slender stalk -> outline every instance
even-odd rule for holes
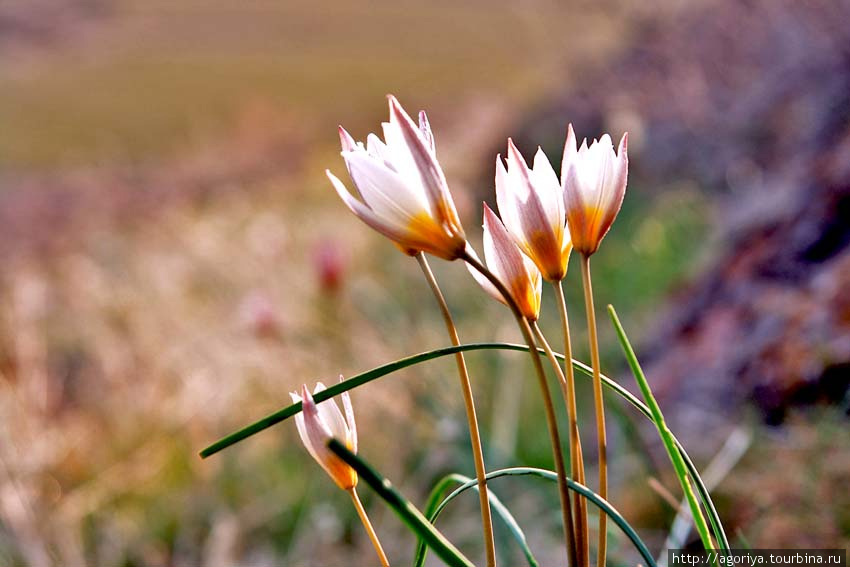
[[[352,487],[348,492],[351,497],[352,501],[362,523],[372,543],[377,554],[382,567],[389,567],[389,562],[382,547],[375,531],[360,500],[355,487]]]
[[[496,561],[493,527],[486,480],[486,471],[471,384],[463,353],[457,352],[455,357],[463,395],[471,441],[479,493],[486,558],[488,567],[495,567]],[[439,305],[452,345],[458,347],[461,343],[449,309],[438,284],[424,254],[420,252],[415,256]]]
[[[591,362],[593,373],[592,379],[597,427],[599,470],[599,495],[607,501],[608,495],[607,460],[607,439],[604,414],[604,408],[597,331],[590,271],[590,255],[582,255],[581,267],[591,356]],[[604,514],[599,516],[599,533],[597,557],[597,567],[604,567],[606,562],[607,548],[607,518]]]
[[[553,284],[561,316],[561,324],[564,341],[565,370],[566,374],[564,385],[565,403],[567,403],[570,432],[571,460],[573,464],[573,476],[580,484],[586,484],[585,473],[581,440],[578,424],[574,369],[571,363],[572,357],[571,341],[567,308],[561,281]],[[589,529],[588,524],[587,501],[576,494],[579,529],[579,549],[583,566],[589,564]]]
[[[558,378],[565,401],[568,396],[567,389],[567,381],[556,356],[537,323],[529,321],[537,342],[543,349]],[[585,527],[583,523],[582,513],[584,500],[579,493],[574,493],[574,523],[578,558],[582,565],[586,565],[584,554],[585,550],[584,543],[586,536]],[[571,474],[574,480],[578,481],[578,465],[580,461],[580,453],[576,452],[575,441],[576,437],[571,424],[570,437]]]
[[[543,399],[546,418],[557,476],[565,536],[570,565],[574,566],[578,565],[576,544],[574,536],[573,518],[569,490],[554,407],[539,354],[536,347],[530,326],[527,321],[522,315],[514,299],[503,283],[478,260],[465,252],[461,258],[490,281],[502,295],[513,313],[525,341],[529,347],[533,364]]]

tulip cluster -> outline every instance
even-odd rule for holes
[[[622,204],[627,180],[627,135],[623,136],[616,154],[609,134],[577,149],[573,127],[569,124],[559,179],[546,155],[539,147],[530,168],[512,141],[508,141],[507,168],[501,156],[496,158],[495,190],[501,221],[486,208],[484,218],[485,258],[508,287],[517,292],[516,301],[531,309],[536,302],[539,311],[540,277],[553,283],[565,278],[570,252],[574,249],[583,254],[593,255],[610,228]],[[340,179],[328,170],[328,176],[340,197],[353,213],[375,230],[388,237],[407,254],[426,252],[447,260],[459,259],[470,251],[442,169],[437,160],[433,134],[425,113],[420,111],[418,127],[393,96],[389,96],[390,121],[382,124],[385,141],[370,133],[365,144],[355,140],[340,126],[341,152],[360,199],[351,194]],[[491,285],[482,284],[494,296],[499,295]],[[516,261],[515,247],[522,253],[523,261]],[[537,299],[526,298],[530,289]],[[535,266],[530,270],[527,259]]]
[[[423,254],[429,254],[448,261],[462,260],[485,291],[511,308],[527,342],[541,386],[559,483],[567,549],[573,565],[587,565],[589,554],[586,503],[576,498],[574,510],[568,493],[557,423],[536,346],[543,347],[558,375],[570,419],[571,475],[580,482],[585,481],[571,364],[566,364],[564,374],[536,322],[540,316],[543,279],[557,287],[561,309],[566,356],[570,359],[569,329],[561,282],[565,279],[572,249],[581,254],[589,332],[591,339],[600,461],[599,492],[604,498],[607,492],[604,416],[588,258],[596,252],[619,212],[625,192],[628,166],[627,135],[623,136],[616,153],[609,134],[578,147],[571,124],[568,128],[559,177],[541,148],[536,151],[531,168],[509,138],[505,159],[496,156],[495,193],[500,217],[485,204],[483,220],[483,263],[468,242],[436,154],[435,139],[424,111],[416,124],[394,97],[389,96],[389,121],[382,125],[383,139],[370,133],[364,146],[340,126],[341,154],[356,190],[353,194],[338,177],[327,170],[327,175],[345,205],[361,220],[394,242],[404,253],[417,257],[442,309],[453,344],[460,344],[449,311]],[[300,394],[292,393],[293,401],[303,403],[303,413],[297,416],[297,429],[308,451],[340,487],[356,497],[357,473],[327,448],[328,439],[335,438],[355,453],[358,441],[348,394],[343,394],[345,417],[331,400],[316,404],[305,385]],[[484,468],[470,384],[462,354],[458,353],[457,360],[466,402],[481,497],[482,517],[490,567],[495,564]],[[605,514],[600,515],[599,565],[605,565]],[[364,513],[360,513],[383,564],[387,562]]]

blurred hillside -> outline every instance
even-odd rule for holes
[[[843,2],[756,1],[752,2],[711,2],[665,16],[635,17],[633,43],[606,66],[585,66],[575,87],[564,89],[526,119],[523,139],[561,144],[557,117],[569,116],[580,132],[630,130],[630,188],[645,198],[669,200],[684,187],[696,187],[714,206],[710,254],[653,318],[643,340],[642,358],[672,427],[691,450],[707,457],[717,452],[734,429],[753,422],[782,427],[756,439],[755,457],[727,481],[734,496],[729,522],[743,521],[742,534],[760,545],[845,545],[850,539],[843,488],[850,446],[845,435],[850,407],[850,212],[850,28],[850,4]],[[646,282],[627,268],[620,273],[639,289]],[[808,467],[823,453],[837,466]],[[764,468],[764,462],[782,462],[783,466]],[[816,506],[818,497],[830,501],[830,505]]]

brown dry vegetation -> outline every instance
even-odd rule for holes
[[[373,5],[255,0],[241,3],[64,0],[56,4],[18,0],[0,6],[0,331],[0,563],[11,565],[271,565],[372,564],[371,549],[346,501],[301,448],[289,423],[203,462],[196,451],[218,437],[289,402],[288,393],[304,381],[329,380],[447,342],[415,265],[351,216],[332,193],[322,170],[341,171],[334,128],[342,122],[360,139],[385,117],[384,94],[394,92],[410,111],[427,105],[445,168],[469,232],[476,233],[479,197],[488,193],[492,153],[532,109],[619,53],[635,32],[629,21],[650,17],[638,7],[616,10],[607,3],[382,2]],[[435,477],[455,469],[472,474],[452,366],[443,360],[374,383],[353,395],[363,453],[419,503]],[[634,298],[634,321],[648,321],[667,285],[692,266],[712,206],[689,181],[661,195],[629,201],[601,265],[600,300]],[[469,356],[493,466],[549,464],[533,397],[520,386],[525,360],[510,354]],[[467,340],[516,339],[505,313],[476,289],[459,265],[435,265]],[[543,565],[559,560],[557,517],[545,486],[512,491],[503,488]],[[623,456],[617,495],[632,516],[645,518],[650,542],[662,542],[669,515],[645,484],[645,473],[631,456]],[[364,491],[365,501],[392,557],[409,558],[413,541],[396,520]],[[472,496],[444,518],[448,531],[474,557],[480,550]],[[755,525],[753,543],[774,542],[779,529],[752,519],[775,504],[768,500],[733,515],[735,525]],[[757,457],[724,493],[735,502],[762,473]],[[625,254],[637,259],[640,294],[619,265]],[[673,3],[650,16],[661,21],[685,9]],[[839,469],[832,470],[822,494],[841,481]]]

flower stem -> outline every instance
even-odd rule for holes
[[[529,347],[533,364],[543,399],[546,418],[557,476],[565,536],[570,565],[577,566],[577,552],[575,543],[572,511],[566,474],[554,407],[539,354],[536,347],[528,321],[523,317],[513,297],[501,281],[476,258],[465,251],[460,257],[490,281],[502,295],[513,313],[525,341]]]
[[[347,491],[351,497],[352,501],[360,519],[372,543],[380,561],[381,567],[389,567],[389,562],[365,510],[354,487]]]
[[[496,560],[493,527],[486,480],[486,472],[480,435],[474,402],[472,389],[464,355],[460,352],[455,354],[455,359],[461,384],[469,429],[478,485],[485,546],[486,559],[488,567],[495,567]],[[442,293],[424,254],[420,252],[415,256],[438,303],[443,316],[449,337],[453,346],[459,346],[460,342],[458,334],[450,312]]]
[[[565,370],[566,374],[562,387],[564,387],[565,402],[567,406],[570,431],[570,438],[572,473],[573,477],[581,484],[586,484],[584,461],[578,422],[574,369],[572,363],[572,351],[567,308],[561,281],[553,284],[561,316],[561,324],[564,341]],[[576,494],[578,524],[577,528],[578,542],[581,565],[589,565],[589,536],[587,506],[587,501]],[[553,361],[553,365],[558,365]]]
[[[568,396],[567,380],[552,349],[536,322],[530,322],[536,341],[543,349],[558,378],[565,401]],[[574,523],[578,558],[582,565],[586,564],[584,556],[584,540],[586,536],[586,530],[581,518],[583,498],[578,494],[574,492]],[[578,481],[578,465],[581,461],[580,448],[576,451],[575,440],[577,436],[577,424],[574,434],[572,419],[570,415],[570,452],[571,474],[573,479]]]
[[[599,493],[602,498],[608,500],[607,455],[607,437],[605,424],[604,409],[597,331],[590,268],[590,255],[582,255],[581,267],[588,328],[589,342],[591,353],[591,363],[593,371],[593,388],[597,427],[599,470]],[[599,541],[597,553],[597,567],[604,567],[606,562],[607,548],[607,517],[602,513],[599,518]]]

